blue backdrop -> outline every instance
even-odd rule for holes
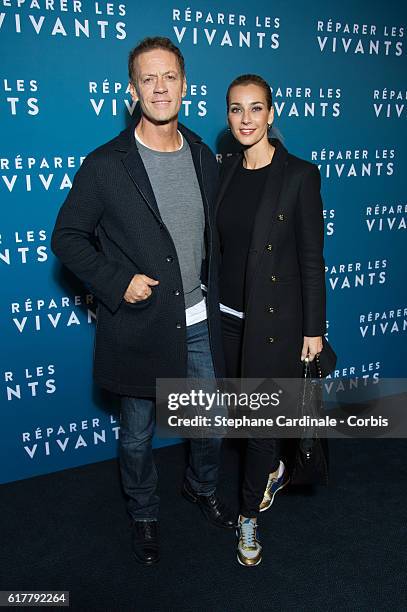
[[[274,131],[292,153],[317,163],[321,169],[326,225],[326,256],[328,296],[328,335],[339,356],[337,376],[401,377],[407,375],[406,354],[407,304],[404,255],[407,205],[404,187],[407,157],[406,6],[399,2],[317,0],[312,3],[279,0],[200,2],[98,2],[71,0],[2,0],[0,4],[1,77],[0,104],[1,123],[0,184],[2,215],[0,228],[1,320],[1,483],[113,457],[117,451],[118,421],[115,405],[92,385],[91,370],[94,319],[92,296],[57,263],[48,246],[57,211],[68,193],[74,175],[87,153],[122,130],[134,110],[127,88],[127,56],[130,49],[145,35],[167,35],[180,47],[186,59],[188,90],[180,118],[187,126],[201,134],[215,152],[221,152],[225,127],[225,93],[228,83],[240,73],[256,72],[271,82],[276,112]]]

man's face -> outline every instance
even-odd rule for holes
[[[135,82],[131,84],[130,91],[134,101],[139,101],[143,115],[153,122],[160,124],[167,123],[176,118],[180,110],[182,99],[186,93],[186,78],[182,76],[176,55],[169,51],[162,49],[155,49],[143,53],[136,58],[134,68]]]

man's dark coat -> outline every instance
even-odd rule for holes
[[[134,123],[115,138],[89,154],[76,175],[70,192],[59,213],[52,237],[52,250],[70,270],[77,275],[98,299],[98,305],[94,357],[94,379],[100,386],[115,393],[134,396],[154,396],[156,377],[185,377],[187,373],[187,356],[185,310],[180,269],[174,243],[160,215],[154,194],[135,142]],[[223,362],[220,331],[217,278],[217,239],[213,224],[213,213],[218,185],[217,163],[211,151],[196,134],[179,124],[180,130],[189,144],[202,196],[206,219],[205,238],[207,258],[202,267],[202,281],[208,288],[207,304],[210,339],[216,374],[223,375]],[[152,295],[143,301],[131,305],[122,298],[133,276],[139,272],[159,281],[159,285],[152,287]]]

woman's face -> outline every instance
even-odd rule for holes
[[[268,123],[273,123],[274,112],[273,108],[268,109],[265,93],[261,86],[254,84],[248,84],[246,85],[237,85],[232,88],[229,94],[229,103],[228,120],[229,126],[235,138],[242,144],[246,146],[253,146],[263,139],[267,139]]]

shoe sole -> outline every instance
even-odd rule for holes
[[[160,558],[158,558],[154,561],[146,562],[140,559],[137,555],[133,553],[134,555],[134,557],[139,564],[146,566],[151,566],[157,564],[160,560]]]
[[[256,563],[252,564],[246,564],[241,561],[239,556],[237,553],[237,558],[238,562],[241,566],[248,567],[254,567],[258,566],[261,562],[262,561],[262,557],[260,557],[258,561]]]
[[[290,480],[290,478],[287,479],[287,480],[280,485],[280,487],[275,490],[272,497],[271,496],[270,503],[265,507],[260,509],[259,511],[262,512],[266,511],[270,508],[273,503],[275,497],[277,493],[281,490],[287,485],[289,484]]]

